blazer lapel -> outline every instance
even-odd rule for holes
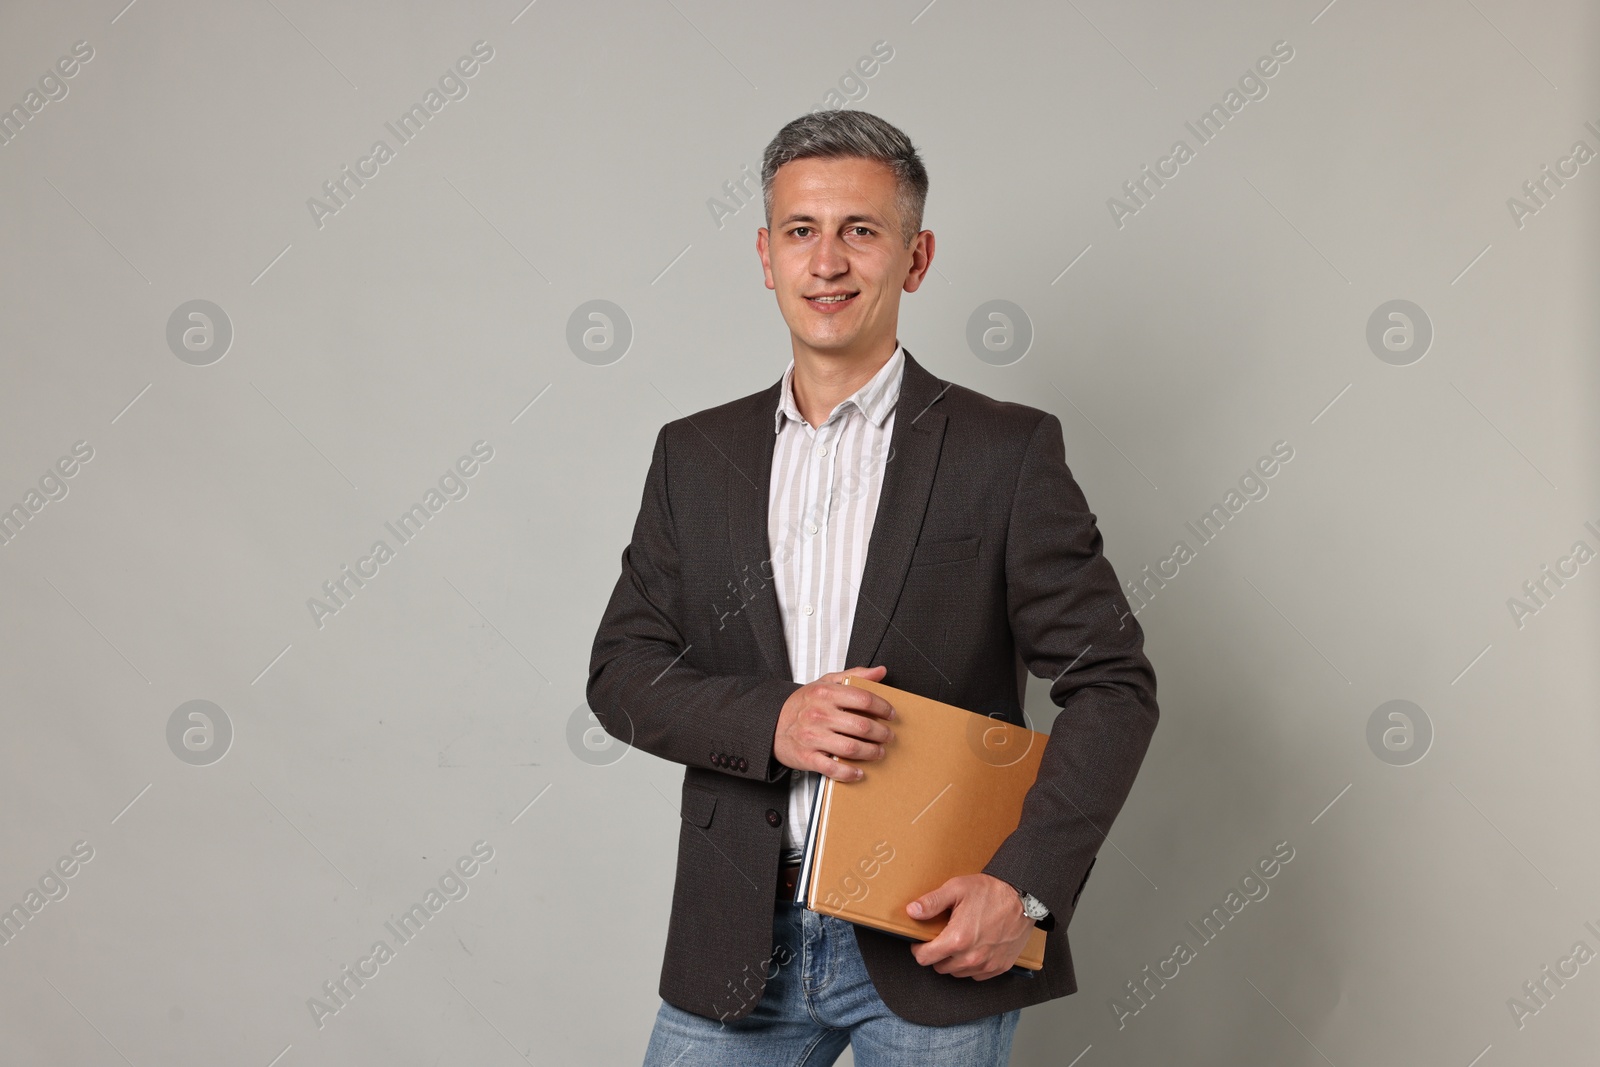
[[[914,360],[909,350],[903,350],[904,366],[889,454],[862,577],[844,667],[876,665],[871,660],[879,648],[904,585],[933,484],[943,440],[947,416],[935,404],[948,387]]]
[[[753,631],[766,674],[793,679],[774,582],[769,539],[769,501],[771,468],[775,445],[774,421],[782,378],[753,399],[747,410],[739,414],[740,423],[732,439],[737,453],[729,458],[727,488],[730,546],[736,571],[729,591],[746,603],[742,609]]]
[[[935,404],[948,387],[919,364],[902,345],[904,363],[890,447],[857,600],[845,666],[871,666],[903,588],[932,487],[944,435],[946,416]],[[728,457],[729,539],[737,574],[732,577],[732,592],[747,600],[741,610],[751,626],[766,672],[787,679],[793,679],[772,573],[768,523],[771,467],[775,441],[774,421],[782,379],[752,399],[735,436],[740,454]]]

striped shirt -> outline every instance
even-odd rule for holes
[[[784,372],[775,419],[775,441],[770,480],[768,535],[775,585],[794,682],[808,684],[825,674],[868,664],[845,664],[861,578],[874,523],[894,421],[904,360],[899,346],[882,368],[854,394],[839,403],[820,426],[813,428],[801,415],[793,399],[793,360]],[[792,770],[782,848],[786,862],[797,862],[804,844],[810,807],[822,776],[815,771]]]

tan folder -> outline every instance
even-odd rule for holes
[[[797,899],[812,910],[918,941],[931,941],[948,924],[949,910],[929,920],[912,919],[905,905],[955,876],[979,873],[1020,821],[1024,796],[1036,779],[1047,735],[869,680],[848,676],[842,683],[876,692],[896,709],[891,725],[895,735],[881,760],[848,761],[866,770],[861,780],[844,784],[824,776],[817,797]],[[1035,929],[1015,965],[1035,972],[1042,968],[1046,932]]]

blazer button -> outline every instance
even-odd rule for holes
[[[780,813],[774,809],[767,809],[765,813],[766,819],[771,826],[776,827],[780,825],[781,819]]]
[[[742,757],[739,757],[736,762],[736,767],[738,771],[743,772],[747,769],[746,759]]]

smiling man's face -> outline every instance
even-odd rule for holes
[[[933,253],[933,234],[925,229],[914,237],[909,247],[903,244],[893,171],[884,163],[862,158],[805,158],[785,164],[775,174],[772,187],[772,229],[760,228],[757,243],[768,289],[775,290],[780,309],[790,329],[797,359],[805,353],[823,357],[886,357],[893,351],[901,292],[914,292],[923,280]]]

